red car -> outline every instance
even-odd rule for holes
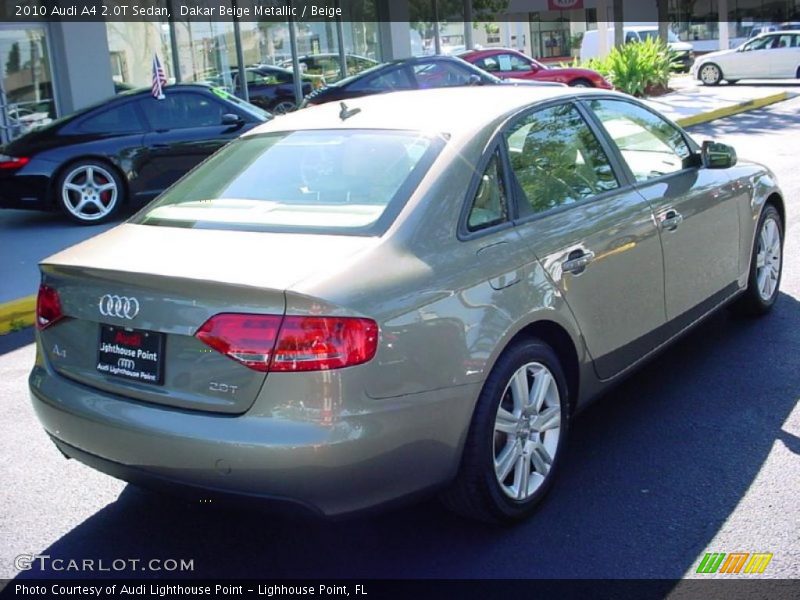
[[[563,83],[574,87],[593,87],[605,89],[613,89],[612,85],[598,72],[588,69],[570,67],[566,68],[549,67],[513,49],[498,48],[482,49],[459,53],[459,57],[498,77],[544,81]]]

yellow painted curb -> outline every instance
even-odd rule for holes
[[[776,94],[753,100],[742,102],[731,106],[700,114],[682,118],[676,120],[676,122],[683,127],[687,127],[708,122],[771,105],[789,99],[790,94],[784,91]]]
[[[36,295],[32,295],[20,299],[0,304],[0,335],[6,334],[33,325],[35,318]]]

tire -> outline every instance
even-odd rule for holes
[[[125,201],[125,187],[115,168],[101,160],[84,160],[68,165],[61,173],[57,181],[55,191],[57,204],[67,217],[78,224],[91,225],[107,222],[116,215]]]
[[[282,115],[296,110],[296,105],[293,101],[287,100],[282,100],[277,102],[270,107],[270,112],[276,115]]]
[[[571,81],[569,84],[570,87],[575,87],[590,88],[594,87],[592,83],[586,79],[581,78]]]
[[[477,402],[466,441],[458,473],[451,486],[442,493],[441,499],[448,508],[463,516],[491,523],[509,523],[518,521],[530,515],[548,491],[558,468],[569,425],[568,396],[566,380],[558,358],[553,350],[540,340],[533,339],[514,344],[504,351],[486,381]],[[534,397],[533,405],[530,396],[539,389],[540,393]]]
[[[715,63],[706,63],[701,65],[698,71],[698,79],[705,85],[718,85],[723,77],[720,69]]]
[[[747,316],[759,316],[768,313],[772,308],[777,300],[782,273],[783,259],[783,226],[779,212],[772,204],[767,204],[762,211],[756,231],[753,247],[746,291],[741,295],[731,307],[735,313]]]

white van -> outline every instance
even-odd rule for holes
[[[668,45],[675,53],[677,58],[684,70],[688,73],[694,59],[693,46],[689,43],[680,41],[676,35],[670,30],[668,34]],[[657,39],[659,35],[658,24],[653,25],[627,26],[623,27],[625,43],[643,41],[649,38]],[[597,30],[589,30],[584,33],[580,50],[580,60],[586,60],[599,57],[599,39]],[[608,42],[607,46],[609,50],[614,47],[614,27],[609,27],[608,32]]]

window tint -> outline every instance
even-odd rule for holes
[[[579,201],[619,187],[609,161],[599,142],[575,107],[570,103],[530,113],[518,121],[506,134],[506,138],[513,172],[533,212],[540,212]]]
[[[78,124],[77,130],[82,133],[106,133],[110,134],[129,133],[146,130],[135,107],[135,102],[129,102],[124,104],[90,116]]]
[[[165,100],[157,100],[151,96],[140,101],[145,114],[153,129],[157,130],[180,129],[198,127],[216,126],[221,125],[222,115],[233,111],[217,101],[204,95],[188,92],[167,93]]]
[[[637,181],[644,181],[684,169],[685,160],[691,155],[691,150],[680,131],[650,111],[629,102],[606,100],[595,100],[590,102],[591,107],[615,142]]]
[[[778,43],[773,47],[780,48],[793,48],[797,47],[797,37],[799,36],[788,34],[785,34],[778,36]]]
[[[502,54],[495,57],[499,64],[499,70],[504,71],[530,71],[530,64],[523,59],[516,55],[510,54]]]
[[[180,222],[183,226],[222,229],[273,230],[373,234],[384,213],[395,214],[419,183],[443,144],[438,138],[411,131],[369,130],[301,130],[243,137],[229,144],[163,194],[138,218],[138,223],[169,226]]]
[[[400,68],[395,68],[388,71],[370,77],[366,77],[362,80],[353,83],[351,89],[356,90],[373,90],[377,91],[396,90],[407,90],[413,87],[410,82],[407,75],[406,69]]]
[[[426,63],[414,65],[413,70],[419,89],[469,85],[472,72],[455,64],[447,62],[437,62],[433,63]]]
[[[467,225],[469,231],[475,231],[508,221],[508,203],[503,181],[501,163],[499,153],[495,152],[482,176],[470,210]]]

